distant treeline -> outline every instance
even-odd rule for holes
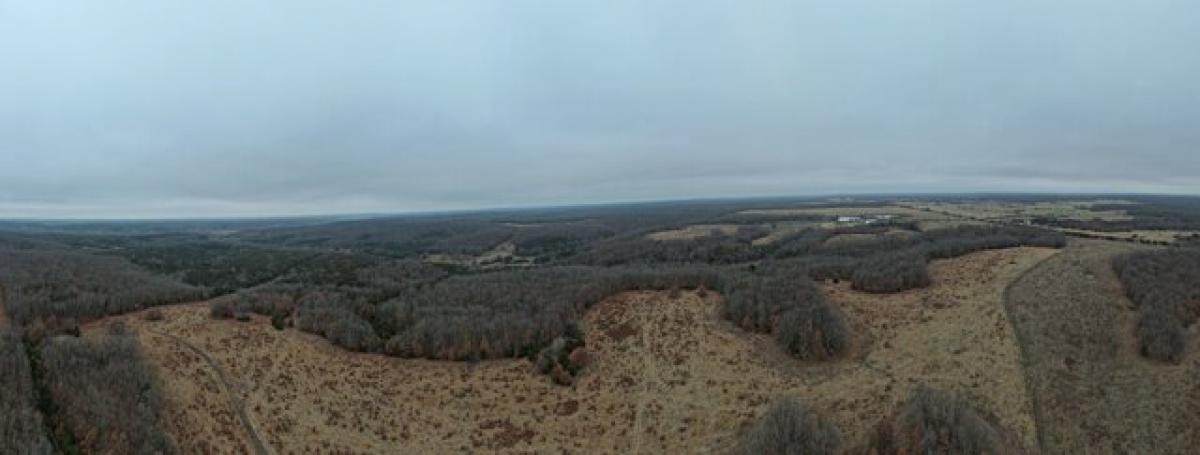
[[[50,249],[31,250],[0,248],[0,289],[8,316],[21,325],[38,320],[86,320],[133,311],[152,306],[201,299],[205,294],[203,290],[142,269],[119,257],[90,254],[73,251]]]
[[[1133,218],[1128,220],[1071,220],[1048,218],[1040,218],[1035,221],[1041,224],[1085,230],[1108,232],[1139,230],[1200,230],[1200,198],[1169,196],[1143,196],[1134,198],[1135,204],[1097,204],[1090,208],[1096,211],[1123,211]]]

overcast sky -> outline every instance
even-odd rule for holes
[[[682,198],[875,192],[1030,191],[1200,193],[1200,1],[885,1],[445,1],[0,1],[0,217],[151,217],[387,212]]]

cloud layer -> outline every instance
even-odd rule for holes
[[[1200,27],[1200,4],[1186,1],[963,2],[959,1],[617,2],[242,2],[0,2],[0,217],[218,216],[403,211],[672,198],[899,191],[1056,191],[1200,193]]]

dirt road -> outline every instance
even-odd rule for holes
[[[236,412],[242,426],[252,442],[257,455],[269,455],[271,452],[266,445],[245,409],[245,404],[232,383],[221,367],[205,352],[183,338],[153,329],[148,329],[149,332],[169,339],[202,358],[209,368],[216,373],[223,393],[229,397],[230,405]]]

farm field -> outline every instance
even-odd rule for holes
[[[135,332],[164,380],[168,399],[168,430],[182,445],[238,453],[253,447],[252,430],[273,453],[336,452],[393,453],[397,450],[443,453],[464,451],[610,453],[723,453],[733,447],[744,428],[777,396],[799,396],[838,423],[849,442],[865,441],[872,429],[919,382],[963,393],[1029,448],[1035,445],[1034,423],[1015,339],[1004,314],[1000,296],[1009,281],[1057,252],[1051,249],[1020,248],[982,252],[933,263],[934,284],[928,288],[883,296],[853,292],[843,283],[822,285],[833,303],[843,308],[858,334],[849,357],[829,364],[792,361],[765,336],[742,331],[720,317],[720,297],[714,293],[630,292],[611,297],[588,311],[584,325],[587,344],[595,359],[572,387],[555,386],[524,359],[467,363],[393,359],[376,355],[347,353],[316,337],[290,329],[276,332],[263,317],[247,322],[211,319],[204,303],[162,308],[163,321],[150,321],[135,313],[88,327],[89,331],[121,319]],[[238,406],[244,407],[249,423],[239,420]]]
[[[906,202],[902,204],[918,209],[927,209],[937,212],[951,213],[957,216],[994,220],[1006,220],[1022,217],[1049,217],[1065,219],[1082,220],[1100,219],[1105,220],[1129,220],[1134,218],[1123,210],[1115,209],[1096,210],[1095,207],[1099,205],[1119,206],[1133,203],[1120,200],[1098,201],[1044,201],[1027,203],[1023,202],[991,201],[956,202]]]
[[[1136,204],[1129,200],[1112,200],[1052,201],[1032,202],[980,201],[966,202],[898,202],[898,204],[920,210],[968,219],[1017,224],[1041,222],[1045,220],[1067,224],[1063,226],[1047,226],[1068,234],[1115,240],[1139,241],[1163,244],[1175,242],[1180,239],[1200,236],[1200,229],[1172,229],[1168,228],[1144,229],[1138,227],[1137,218],[1129,213],[1128,209],[1135,208]],[[1079,224],[1114,225],[1123,227],[1103,230],[1072,227],[1072,222]]]

